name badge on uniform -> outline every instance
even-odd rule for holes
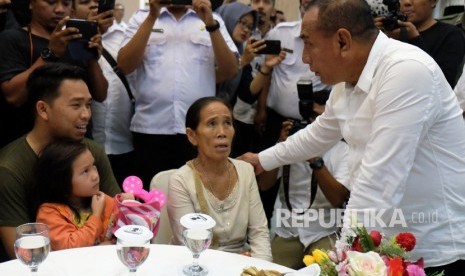
[[[156,29],[152,29],[152,32],[159,33],[164,33],[164,29],[158,28],[154,28]]]

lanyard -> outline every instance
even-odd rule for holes
[[[289,195],[289,187],[290,169],[290,165],[284,165],[283,168],[282,178],[283,178],[284,191],[285,199],[287,207],[291,212],[293,209],[290,202]],[[318,186],[317,183],[316,177],[313,170],[312,171],[311,182],[310,203],[307,209],[302,212],[296,212],[296,214],[300,215],[304,214],[306,210],[310,209],[315,199],[316,194]]]

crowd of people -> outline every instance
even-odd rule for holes
[[[137,11],[126,24],[123,20],[124,6],[118,2],[112,10],[99,12],[97,0],[29,0],[15,6],[8,0],[0,0],[0,127],[0,262],[14,257],[15,227],[35,220],[49,225],[52,250],[115,243],[110,227],[114,221],[115,197],[134,199],[133,194],[120,194],[124,177],[138,175],[147,191],[153,176],[161,171],[177,168],[170,180],[167,204],[173,244],[182,244],[180,217],[195,212],[208,214],[216,221],[211,248],[260,258],[297,269],[303,267],[302,256],[317,248],[331,248],[335,241],[358,222],[369,228],[377,228],[388,235],[410,230],[418,238],[413,257],[423,257],[428,272],[445,271],[446,275],[457,275],[465,269],[465,234],[461,229],[465,222],[462,211],[465,206],[465,76],[461,77],[465,50],[465,34],[459,27],[442,22],[433,17],[437,0],[393,0],[398,8],[394,16],[386,1],[344,0],[299,0],[300,20],[288,22],[282,11],[275,9],[273,0],[251,0],[248,5],[237,1],[226,1],[216,9],[209,0],[193,0],[191,5],[160,4],[161,0],[150,0],[147,8]],[[95,28],[88,40],[83,40],[84,31],[71,24],[77,19]],[[437,215],[437,221],[419,224],[414,218],[417,213]],[[317,211],[321,218],[303,226],[292,223],[306,218],[311,211]],[[334,209],[345,209],[343,219],[327,226]],[[280,41],[278,52],[262,54],[273,41]],[[388,224],[400,210],[405,220],[403,224]],[[378,226],[366,220],[366,210],[373,210]],[[273,214],[276,218],[276,226],[270,235]],[[76,58],[90,52],[86,59]]]

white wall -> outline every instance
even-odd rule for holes
[[[294,21],[300,19],[299,2],[301,0],[275,0],[275,8],[283,11],[286,17],[287,21]],[[239,2],[246,3],[244,4],[249,4],[251,0],[239,0]]]
[[[125,9],[125,13],[124,16],[123,21],[128,22],[133,13],[137,11],[141,6],[142,8],[145,1],[146,0],[116,0],[116,3],[120,3],[124,5]]]

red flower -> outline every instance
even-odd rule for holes
[[[414,235],[412,233],[408,232],[402,232],[404,233],[399,233],[396,237],[396,243],[401,247],[407,251],[409,252],[410,251],[414,248],[416,243],[416,239]]]
[[[354,251],[363,252],[363,249],[359,241],[359,237],[357,236],[354,240],[352,244],[352,246],[351,250]]]
[[[382,238],[381,234],[380,232],[375,230],[371,230],[369,235],[370,235],[371,238],[373,242],[375,247],[378,247],[380,245]]]
[[[388,276],[403,276],[404,272],[403,260],[401,258],[397,257],[396,257],[389,260],[388,271]]]

